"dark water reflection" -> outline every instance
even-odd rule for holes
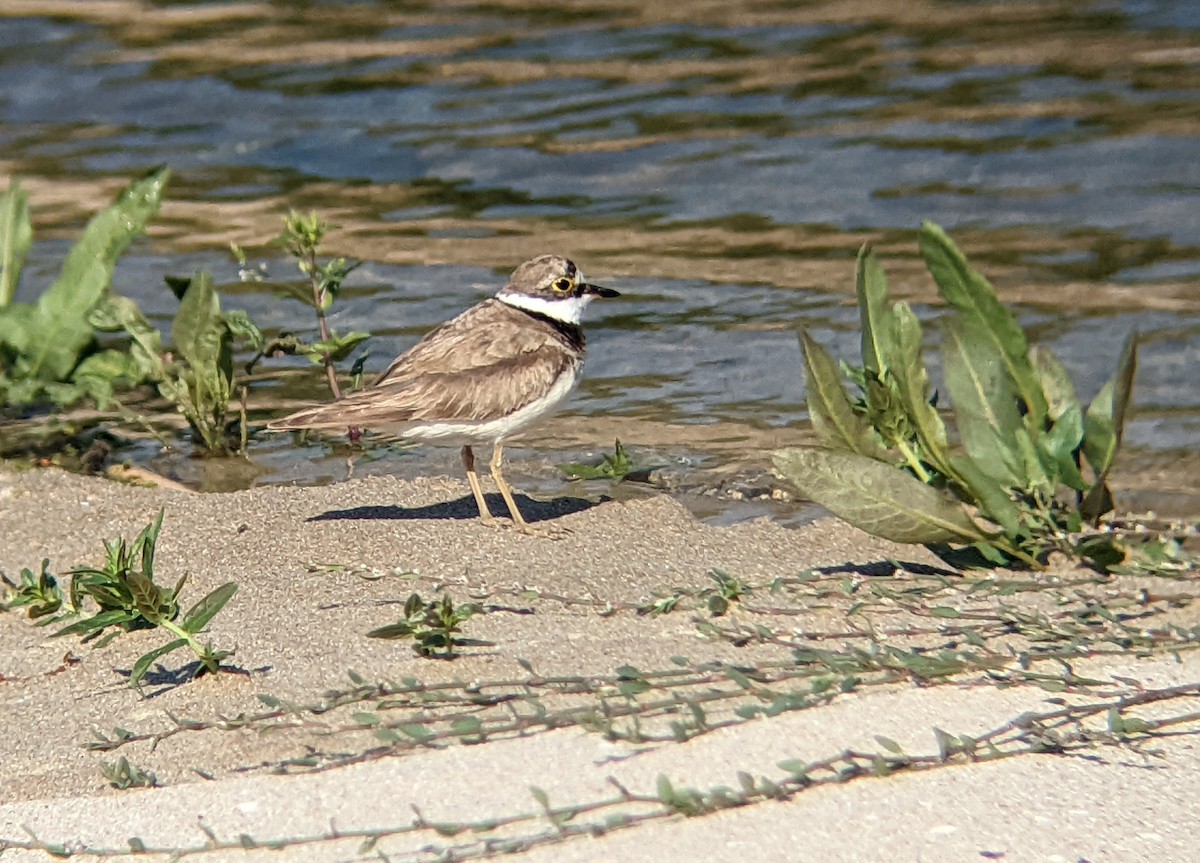
[[[754,460],[804,416],[799,356],[791,326],[800,319],[845,357],[856,347],[856,317],[847,300],[855,248],[870,238],[886,258],[895,291],[933,318],[932,291],[916,259],[914,230],[923,217],[944,223],[1019,309],[1037,339],[1054,347],[1089,397],[1108,375],[1123,337],[1135,327],[1146,336],[1129,440],[1157,489],[1187,496],[1200,489],[1200,64],[1200,18],[1194,2],[715,2],[633,3],[616,1],[170,3],[3,0],[0,4],[0,175],[19,175],[34,197],[41,238],[67,235],[124,180],[159,162],[178,172],[155,230],[120,267],[117,284],[163,321],[173,309],[160,275],[205,266],[233,280],[225,245],[233,239],[267,262],[272,278],[290,277],[286,264],[266,247],[288,207],[317,208],[337,225],[331,246],[363,261],[338,311],[337,328],[372,330],[368,367],[378,368],[427,328],[492,290],[517,261],[548,249],[572,255],[593,279],[619,287],[627,297],[594,311],[588,377],[566,416],[529,439],[573,454],[610,445],[615,430],[663,458],[707,466]],[[259,482],[332,480],[344,472],[339,455],[264,441],[255,452]],[[247,284],[232,298],[268,327],[309,327],[303,309]],[[34,292],[51,278],[65,246],[56,240],[36,247],[23,290]],[[321,381],[314,375],[262,386],[260,393],[284,399],[319,398]],[[426,470],[435,456],[391,459],[385,469]]]

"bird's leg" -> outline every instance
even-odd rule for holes
[[[481,521],[486,524],[494,524],[494,519],[486,503],[480,481],[475,470],[474,455],[470,445],[462,446],[461,455],[470,486],[478,507]]]
[[[493,456],[490,463],[491,474],[509,510],[516,529],[527,534],[541,534],[540,530],[529,525],[524,519],[518,508],[509,486],[503,476],[502,471],[503,443],[497,441],[494,446]]]

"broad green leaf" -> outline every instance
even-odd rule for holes
[[[110,295],[102,300],[91,313],[88,321],[96,329],[107,332],[125,332],[131,340],[129,355],[137,364],[142,379],[160,382],[166,375],[166,366],[164,362],[161,334],[148,320],[134,301],[124,296]]]
[[[1062,364],[1048,347],[1041,345],[1034,345],[1029,352],[1030,360],[1039,380],[1042,391],[1046,398],[1048,416],[1054,422],[1073,408],[1081,409],[1074,385]]]
[[[1083,452],[1096,475],[1095,481],[1079,505],[1080,514],[1089,521],[1096,522],[1100,517],[1114,508],[1114,501],[1106,479],[1120,445],[1127,409],[1132,393],[1137,361],[1137,335],[1136,331],[1127,338],[1115,375],[1102,389],[1089,406],[1084,422]]]
[[[979,508],[983,516],[1000,525],[1005,535],[1014,539],[1019,536],[1021,529],[1020,512],[1009,491],[983,472],[972,460],[964,456],[957,456],[950,459],[952,475]]]
[[[1030,350],[1030,358],[1047,400],[1050,429],[1038,438],[1037,444],[1046,461],[1056,465],[1058,479],[1074,490],[1085,491],[1086,485],[1079,470],[1078,451],[1083,438],[1083,413],[1073,384],[1062,365],[1050,349],[1036,344]]]
[[[67,256],[60,275],[40,297],[32,314],[29,350],[24,358],[22,372],[28,376],[51,380],[66,380],[79,358],[80,353],[94,335],[87,316],[108,291],[116,261],[132,240],[143,232],[148,221],[158,210],[169,173],[166,168],[160,168],[126,188],[115,203],[94,217]]]
[[[237,583],[229,582],[217,588],[208,594],[191,608],[186,614],[182,623],[182,627],[185,631],[194,634],[202,630],[225,605],[238,589]]]
[[[1057,479],[1076,491],[1085,491],[1086,484],[1080,472],[1078,461],[1078,453],[1083,437],[1084,430],[1082,409],[1076,404],[1071,406],[1054,421],[1052,427],[1038,439],[1037,444],[1047,461],[1057,466]]]
[[[176,639],[145,654],[138,659],[131,670],[129,681],[131,686],[138,686],[149,670],[150,666],[159,658],[175,650],[187,645],[187,639]]]
[[[1024,431],[1018,408],[1016,389],[995,346],[981,335],[977,322],[961,316],[951,316],[944,323],[942,352],[946,385],[953,403],[958,431],[967,453],[983,472],[1003,486],[1025,489],[1029,475],[1022,469],[1022,458],[1016,447],[1016,434]]]
[[[913,427],[895,381],[894,373],[890,370],[882,380],[876,372],[864,369],[862,386],[865,396],[869,421],[886,447],[895,447],[909,442],[914,436]]]
[[[940,472],[948,476],[953,476],[947,450],[947,439],[944,425],[934,406],[930,403],[931,389],[927,370],[922,355],[922,333],[919,321],[906,302],[897,302],[893,309],[895,363],[890,370],[905,411],[922,448],[922,457]]]
[[[894,327],[884,271],[867,243],[859,251],[856,263],[855,286],[861,325],[861,352],[864,367],[882,377],[888,369],[895,350],[893,342]]]
[[[406,621],[401,621],[396,623],[377,628],[366,633],[366,637],[385,639],[399,639],[411,637],[416,631],[416,626]]]
[[[114,609],[107,611],[101,612],[89,618],[84,619],[58,630],[51,634],[52,638],[68,635],[86,635],[103,629],[109,626],[118,626],[128,622],[132,619],[129,612],[124,609]]]
[[[224,420],[231,392],[232,374],[232,347],[227,326],[220,312],[219,299],[208,273],[202,272],[192,279],[173,321],[172,336],[175,348],[186,363],[187,369],[175,380],[159,386],[161,391],[178,405],[202,439],[205,447],[212,451],[224,451]]]
[[[220,358],[222,341],[227,330],[221,318],[219,298],[213,286],[211,276],[204,271],[192,279],[184,295],[172,324],[172,338],[173,346],[195,371],[208,368],[216,369]]]
[[[0,307],[0,345],[8,344],[15,354],[24,355],[30,347],[34,314],[34,307],[26,304],[19,303]]]
[[[75,370],[71,378],[76,381],[84,377],[96,377],[111,381],[122,381],[128,384],[135,384],[141,381],[141,370],[139,365],[128,353],[115,349],[106,349],[85,358]]]
[[[1089,406],[1085,417],[1083,450],[1086,457],[1098,477],[1103,477],[1110,470],[1121,440],[1126,412],[1132,392],[1137,360],[1137,333],[1133,332],[1126,340],[1115,376],[1107,382]]]
[[[170,617],[170,603],[164,596],[161,588],[140,572],[132,571],[126,574],[134,605],[139,613],[149,622],[156,624]]]
[[[949,500],[938,490],[891,466],[860,456],[817,449],[794,448],[777,451],[773,456],[774,465],[781,475],[796,485],[803,495],[815,501],[846,521],[874,535],[902,543],[978,542],[988,539],[987,533],[969,517],[961,505]]]
[[[17,181],[13,179],[7,192],[0,197],[0,308],[8,306],[14,297],[24,260],[32,244],[32,229],[27,195]]]
[[[266,340],[258,327],[243,310],[231,310],[223,313],[223,317],[227,327],[232,336],[246,341],[257,351],[263,350],[266,345]],[[357,333],[352,333],[351,336],[360,335]],[[368,334],[361,334],[366,339]]]
[[[98,353],[90,355],[78,365],[72,375],[72,382],[94,400],[98,408],[104,409],[115,403],[115,390],[118,386],[125,388],[136,385],[143,380],[143,370],[136,360],[128,353],[114,349],[107,349]]]
[[[879,444],[875,433],[866,417],[854,411],[840,378],[838,366],[824,347],[816,341],[802,327],[800,334],[807,379],[807,405],[814,430],[829,447],[853,452],[872,458],[881,458],[885,454]]]
[[[169,595],[172,599],[176,599],[180,596],[188,578],[189,574],[185,572],[177,581],[175,587],[171,590]]]
[[[1044,451],[1034,442],[1028,430],[1024,427],[1020,427],[1014,431],[1013,441],[1020,458],[1020,468],[1023,480],[1022,491],[1039,493],[1045,496],[1051,496],[1057,487],[1058,471],[1058,463],[1045,457]]]
[[[324,363],[326,353],[331,361],[340,361],[349,355],[356,346],[370,337],[368,333],[358,331],[354,331],[340,336],[334,333],[328,341],[319,341],[311,345],[306,354],[314,363]]]
[[[149,579],[153,578],[154,559],[157,541],[165,515],[165,508],[161,507],[156,519],[140,531],[134,542],[131,553],[134,558],[140,553],[142,562],[142,574]]]
[[[434,733],[425,727],[414,723],[412,724],[405,724],[397,726],[399,731],[417,741],[422,742],[434,736]]]
[[[931,222],[924,222],[919,235],[919,243],[923,257],[942,297],[962,315],[978,324],[980,334],[989,340],[1004,364],[1026,406],[1034,434],[1038,435],[1047,412],[1047,403],[1038,378],[1028,358],[1029,349],[1025,336],[1014,316],[999,301],[992,286],[983,275],[971,267],[962,253],[941,228]]]

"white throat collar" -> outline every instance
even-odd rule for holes
[[[497,299],[510,306],[547,317],[567,324],[580,325],[584,309],[593,297],[592,293],[555,300],[531,296],[503,289],[496,295]]]

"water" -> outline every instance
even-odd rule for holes
[[[793,324],[800,322],[844,358],[857,348],[857,317],[849,301],[854,251],[869,238],[886,261],[894,292],[936,318],[935,294],[916,257],[915,229],[924,217],[943,223],[1016,308],[1035,339],[1053,347],[1088,398],[1111,372],[1122,340],[1135,327],[1144,338],[1122,481],[1139,505],[1196,511],[1200,484],[1200,20],[1193,2],[700,3],[620,4],[610,1],[480,3],[101,3],[0,1],[0,175],[19,175],[33,196],[39,238],[22,289],[30,296],[52,278],[69,235],[126,180],[161,162],[177,172],[156,227],[120,264],[116,282],[164,327],[175,305],[160,276],[208,267],[263,327],[312,331],[306,310],[260,285],[237,285],[227,243],[237,241],[277,280],[294,277],[289,264],[268,244],[288,208],[317,209],[334,225],[329,250],[364,260],[335,309],[337,329],[370,329],[368,368],[377,371],[427,329],[496,289],[516,262],[546,250],[570,255],[595,282],[619,288],[624,297],[589,309],[590,359],[581,391],[560,417],[530,434],[513,467],[525,487],[562,493],[552,462],[586,457],[621,436],[645,460],[709,483],[761,469],[771,447],[802,438],[804,388]],[[280,437],[254,443],[251,466],[216,467],[142,447],[134,456],[201,486],[333,481],[346,475],[345,454],[333,445],[297,447]],[[322,378],[310,369],[256,386],[254,408],[324,397]],[[355,471],[456,472],[454,454],[426,450],[356,463]]]

